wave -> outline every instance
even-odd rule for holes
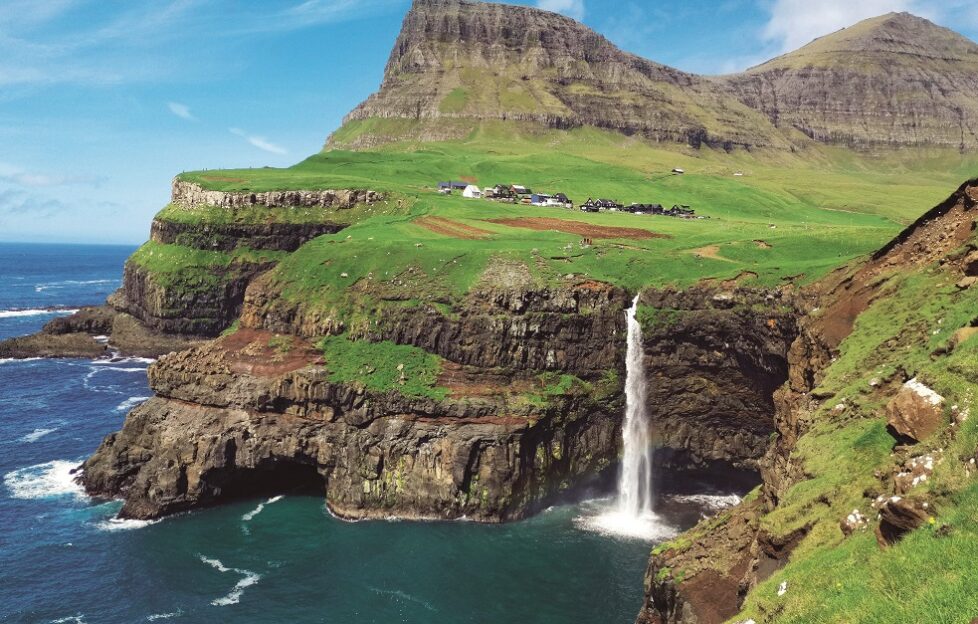
[[[59,619],[51,620],[49,624],[85,624],[84,616],[82,613],[77,615],[69,616]]]
[[[23,436],[18,440],[21,442],[28,443],[32,443],[57,430],[59,428],[55,427],[56,428],[37,428],[32,432]]]
[[[157,360],[152,358],[136,357],[111,357],[113,358],[98,359],[91,362],[92,365],[101,366],[107,366],[123,364],[151,364]]]
[[[174,612],[154,614],[147,616],[146,619],[148,621],[154,621],[163,619],[167,619],[183,615],[182,609],[178,609],[178,610]]]
[[[135,396],[127,399],[118,405],[114,410],[116,412],[127,412],[152,397],[146,396]]]
[[[103,371],[112,371],[128,373],[145,373],[147,369],[142,367],[132,368],[128,368],[117,366],[103,366],[97,369],[93,369],[90,374],[89,378],[98,372]]]
[[[160,520],[141,520],[131,519],[111,518],[95,524],[96,528],[102,531],[112,532],[126,530],[133,530],[156,524]]]
[[[20,362],[37,361],[45,358],[35,357],[31,357],[29,358],[0,358],[0,365],[15,362]]]
[[[13,498],[24,499],[41,499],[68,496],[85,497],[84,489],[75,479],[81,473],[76,470],[82,465],[78,462],[65,460],[55,460],[48,462],[23,468],[7,473],[3,478],[4,483]]]
[[[223,573],[232,572],[243,576],[234,586],[228,594],[224,596],[211,601],[211,604],[215,606],[225,606],[239,603],[243,593],[246,588],[255,584],[261,579],[261,575],[247,570],[235,568],[227,567],[219,560],[200,555],[200,560],[210,566]]]
[[[0,319],[9,318],[39,316],[57,314],[73,314],[79,311],[74,308],[67,308],[53,307],[51,308],[21,309],[16,309],[0,310]]]
[[[96,280],[66,280],[54,282],[40,283],[35,285],[35,292],[39,293],[48,290],[66,288],[74,286],[94,285],[103,284],[119,283],[119,279],[100,279]]]
[[[256,508],[242,516],[242,520],[245,522],[249,522],[256,516],[263,511],[266,506],[282,500],[285,496],[280,495],[273,497],[264,502],[259,504]]]

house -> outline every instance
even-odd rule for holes
[[[612,211],[616,211],[622,209],[623,205],[614,200],[604,199],[598,199],[596,203],[598,204],[599,208]]]
[[[482,192],[480,188],[474,185],[467,185],[464,189],[462,193],[463,197],[472,199],[473,198],[482,198]]]
[[[573,208],[573,202],[565,194],[561,193],[554,193],[553,198],[557,203],[563,207],[569,208]]]
[[[468,184],[461,182],[447,181],[449,182],[438,182],[438,189],[440,192],[458,190],[464,190]]]
[[[678,174],[681,175],[685,173],[684,169],[677,167],[672,169],[672,173]]]
[[[591,212],[595,213],[599,212],[599,206],[597,202],[590,198],[581,205],[580,209],[584,212]]]

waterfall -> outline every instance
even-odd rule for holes
[[[650,425],[646,409],[646,384],[641,326],[636,318],[639,296],[636,296],[626,312],[627,328],[626,373],[625,388],[626,408],[622,430],[623,454],[619,476],[617,499],[610,508],[606,508],[596,517],[582,518],[581,523],[584,527],[613,535],[650,540],[659,540],[674,537],[676,529],[655,515],[653,508],[652,450]]]
[[[641,327],[636,317],[639,296],[637,295],[626,312],[627,326],[626,374],[625,386],[626,408],[622,431],[623,439],[623,455],[618,486],[618,511],[625,518],[641,519],[653,516],[652,465],[652,450],[648,417],[646,411],[646,381],[644,367],[644,353]]]

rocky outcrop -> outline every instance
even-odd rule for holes
[[[559,130],[588,124],[654,140],[720,147],[789,145],[761,114],[748,108],[711,81],[624,52],[587,27],[561,15],[532,8],[459,0],[415,0],[389,58],[381,90],[349,113],[346,122],[368,119],[406,119],[421,122],[417,129],[423,133],[437,133],[453,127],[463,136],[472,127],[454,122],[494,120],[534,122]],[[360,138],[362,146],[377,143]]]
[[[802,459],[793,456],[799,440],[808,432],[814,414],[828,398],[814,392],[832,363],[844,338],[852,331],[856,318],[880,297],[886,296],[889,276],[896,272],[943,264],[950,276],[967,272],[973,247],[969,242],[978,219],[978,180],[965,183],[947,200],[926,213],[873,256],[857,266],[835,271],[795,301],[808,312],[800,317],[795,338],[787,354],[787,381],[773,393],[775,434],[760,464],[762,484],[757,500],[733,509],[728,517],[699,525],[684,541],[692,545],[653,554],[646,575],[646,597],[638,622],[680,624],[721,622],[737,614],[748,591],[784,565],[810,527],[803,526],[785,535],[773,536],[759,527],[744,529],[760,516],[776,510],[790,487],[807,478]],[[885,396],[893,433],[909,442],[932,435],[938,421],[943,422],[942,398],[916,380],[902,380],[884,388],[880,380],[875,390]],[[889,545],[930,519],[932,503],[898,496],[879,496],[873,504],[880,516],[876,531],[880,545]],[[888,484],[897,493],[928,479],[936,459],[927,454],[897,466]],[[840,531],[849,533],[869,526],[870,521],[857,509],[840,520]],[[713,592],[701,591],[705,581],[719,589]],[[723,590],[736,586],[737,592]]]
[[[342,517],[465,518],[492,522],[523,517],[577,484],[595,476],[615,461],[620,429],[620,406],[617,399],[570,394],[542,407],[508,408],[501,404],[405,397],[394,391],[379,393],[331,382],[314,349],[298,340],[284,356],[270,347],[270,334],[246,330],[193,350],[164,357],[150,368],[150,383],[157,396],[130,413],[122,430],[109,436],[84,466],[83,481],[90,494],[125,498],[123,517],[151,518],[244,495],[253,496],[268,488],[286,492],[294,487],[314,487],[324,494],[331,510]]]
[[[390,55],[381,89],[347,115],[346,126],[329,139],[328,147],[365,148],[392,141],[464,140],[483,121],[531,122],[545,127],[561,129],[587,125],[654,140],[728,149],[762,147],[789,149],[822,143],[858,148],[932,146],[972,151],[978,148],[978,107],[972,95],[978,88],[978,43],[910,14],[890,14],[862,22],[742,73],[720,77],[699,77],[622,52],[603,37],[567,17],[530,8],[460,0],[415,0]],[[358,128],[356,123],[368,119],[401,121]]]
[[[384,194],[365,189],[319,190],[293,190],[258,192],[241,192],[208,190],[195,183],[175,178],[172,184],[171,197],[172,202],[191,209],[209,206],[232,210],[238,208],[261,206],[266,207],[319,207],[339,210],[352,208],[359,204],[371,204],[383,200]]]
[[[487,368],[501,367],[524,370],[561,370],[585,377],[595,377],[608,370],[620,367],[621,345],[624,335],[624,311],[629,305],[628,292],[607,284],[579,280],[566,285],[549,288],[491,287],[474,289],[457,308],[448,313],[430,306],[395,308],[376,318],[369,326],[349,328],[354,337],[375,341],[384,340],[416,346],[456,363]],[[330,315],[320,313],[317,308],[283,299],[271,285],[257,283],[248,291],[242,317],[242,325],[283,333],[292,332],[308,338],[342,332],[346,328]]]
[[[784,130],[797,131],[817,141],[859,148],[886,146],[938,146],[964,150],[978,150],[978,105],[972,95],[978,88],[978,44],[952,31],[906,13],[893,13],[860,23],[817,40],[800,49],[739,74],[720,79],[745,105],[764,112],[774,125]]]
[[[164,244],[174,244],[203,250],[222,251],[231,251],[241,248],[245,248],[257,250],[294,251],[306,242],[321,235],[337,233],[348,226],[340,223],[263,223],[259,224],[237,223],[220,224],[186,223],[157,218],[152,222],[150,240]]]
[[[167,280],[130,260],[124,268],[122,297],[114,303],[119,309],[132,315],[152,330],[160,333],[185,336],[213,337],[228,327],[239,315],[247,286],[255,277],[275,265],[271,262],[238,262],[226,267],[210,267],[206,276],[196,277],[189,271],[173,280]]]
[[[647,374],[647,410],[660,446],[659,462],[681,467],[696,466],[718,461],[756,470],[775,429],[773,392],[788,378],[788,350],[798,333],[796,296],[781,291],[731,290],[702,287],[683,290],[645,291],[640,301]]]

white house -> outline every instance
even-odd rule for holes
[[[474,185],[467,185],[463,191],[462,195],[466,198],[482,198],[482,193],[480,188]]]

